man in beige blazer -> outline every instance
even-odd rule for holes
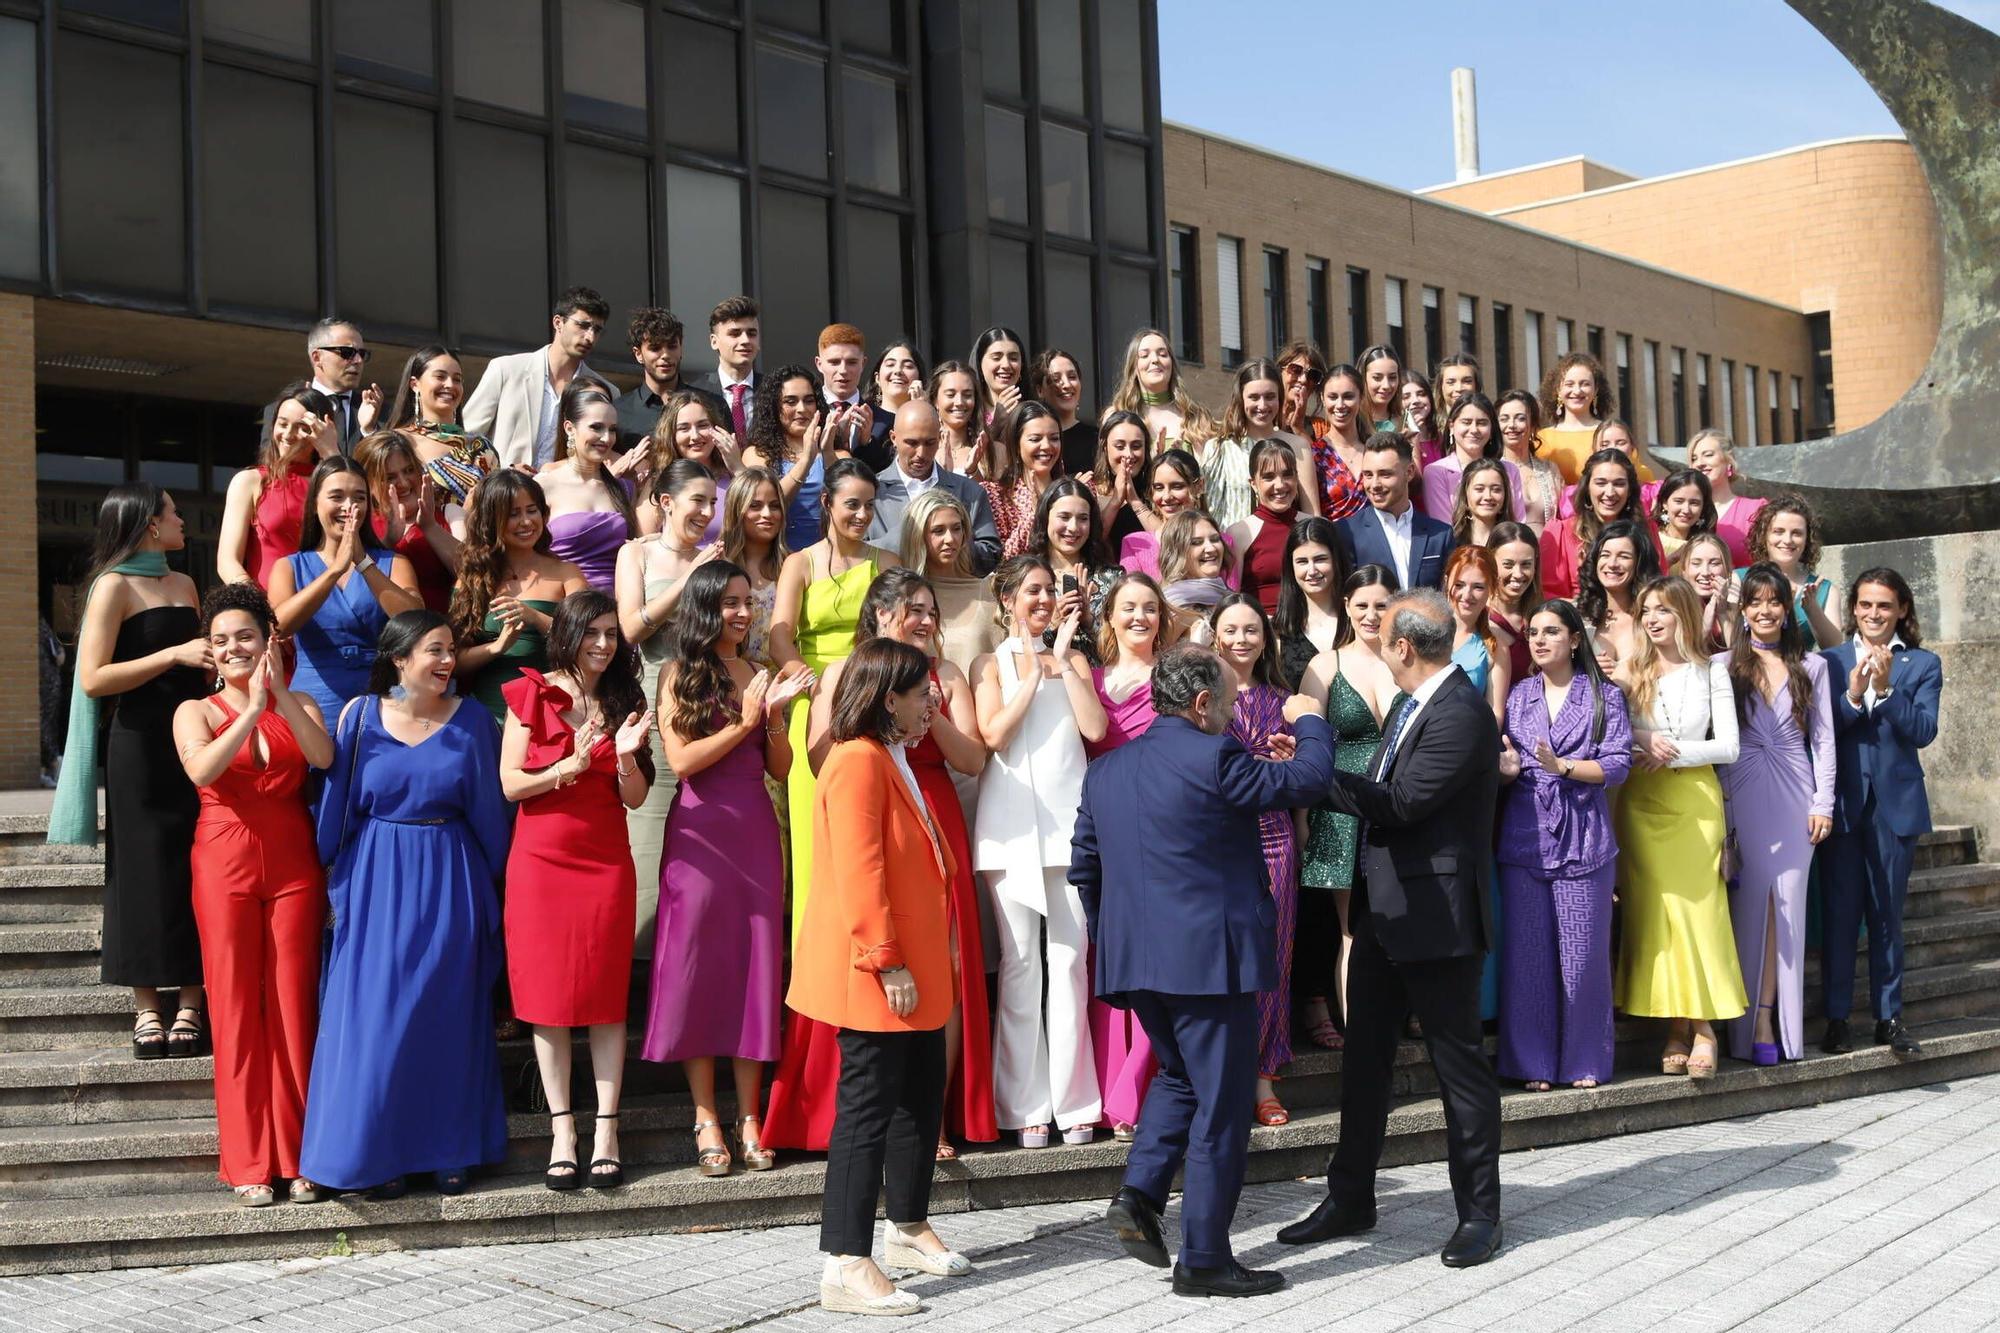
[[[540,349],[491,359],[462,411],[462,422],[467,432],[488,437],[504,465],[538,470],[552,461],[560,431],[558,406],[564,391],[578,379],[600,382],[615,398],[617,390],[584,363],[609,317],[609,304],[593,289],[575,286],[562,293],[552,312],[552,342]]]

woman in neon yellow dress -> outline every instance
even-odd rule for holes
[[[858,618],[869,586],[881,570],[901,565],[896,553],[867,545],[864,539],[872,518],[876,486],[873,474],[860,461],[844,457],[827,470],[822,497],[822,540],[787,557],[779,575],[770,642],[771,658],[783,675],[806,669],[819,674],[852,652]],[[802,921],[811,874],[813,848],[810,844],[815,777],[811,763],[795,761],[787,780],[793,839],[790,851],[791,918],[794,938]],[[795,756],[805,757],[809,697],[801,697],[793,706],[789,724]]]

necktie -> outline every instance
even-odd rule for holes
[[[731,400],[731,412],[734,431],[740,442],[747,437],[747,425],[745,405],[745,395],[748,386],[743,382],[730,386]]]
[[[352,439],[354,432],[354,409],[351,392],[339,392],[332,396],[339,412],[338,427],[340,442],[344,445]]]
[[[1377,780],[1386,780],[1406,725],[1416,708],[1416,699],[1410,698],[1398,709],[1384,743],[1377,773]]]

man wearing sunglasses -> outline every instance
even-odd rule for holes
[[[357,440],[372,429],[382,405],[382,391],[377,383],[361,388],[364,369],[371,355],[360,328],[347,320],[331,317],[317,322],[308,334],[307,347],[312,373],[312,387],[327,397],[334,406],[333,416],[339,428],[340,451],[349,452]]]

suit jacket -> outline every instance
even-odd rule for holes
[[[690,387],[713,394],[723,402],[725,419],[733,420],[729,411],[730,397],[728,389],[723,385],[716,371],[709,371],[697,377],[690,383]],[[748,425],[754,418],[754,401],[756,390],[762,378],[761,371],[753,371],[744,398],[746,425],[743,443],[748,444]]]
[[[1931,743],[1937,734],[1942,678],[1941,660],[1931,651],[1911,647],[1892,651],[1890,694],[1870,711],[1856,711],[1847,698],[1848,681],[1857,660],[1851,639],[1822,652],[1828,668],[1836,746],[1836,769],[1833,829],[1841,834],[1860,830],[1868,796],[1874,796],[1877,815],[1900,837],[1912,837],[1931,830],[1931,816],[1918,751]]]
[[[531,351],[492,358],[462,409],[461,422],[468,433],[488,437],[504,466],[538,465],[534,449],[542,426],[541,415],[548,376],[547,346]],[[574,380],[595,382],[615,399],[619,391],[586,365],[579,367]]]
[[[985,575],[1001,560],[1002,543],[985,489],[971,479],[937,465],[935,484],[955,496],[965,507],[971,519],[972,563],[977,573]],[[892,464],[878,473],[874,514],[866,541],[890,550],[899,550],[903,515],[908,503],[907,488]]]
[[[1179,995],[1239,994],[1273,989],[1277,983],[1276,916],[1259,834],[1259,815],[1265,810],[1310,806],[1321,798],[1333,771],[1332,732],[1323,718],[1308,715],[1296,724],[1297,756],[1285,764],[1259,759],[1230,735],[1208,735],[1181,716],[1161,716],[1143,735],[1090,763],[1074,828],[1069,878],[1080,894],[1096,950],[1096,992],[1121,1008],[1126,992],[1147,991]]]
[[[956,867],[948,842],[933,833],[926,814],[883,745],[869,738],[835,744],[820,770],[814,792],[812,885],[795,943],[788,1005],[799,1013],[837,1027],[882,1032],[935,1030],[944,1027],[956,996],[948,933],[947,884]],[[919,1000],[913,1013],[899,1017],[890,1012],[878,975],[900,966],[911,970]]]
[[[837,442],[837,446],[847,451],[874,472],[878,473],[890,466],[894,459],[894,451],[890,436],[894,414],[887,412],[878,405],[863,401],[861,405],[867,408],[870,415],[866,429],[851,432],[848,437]]]
[[[1388,772],[1378,780],[1362,774],[1336,773],[1325,804],[1365,821],[1366,839],[1357,869],[1367,882],[1356,885],[1356,905],[1391,959],[1401,962],[1472,956],[1489,948],[1494,937],[1489,904],[1494,862],[1494,822],[1499,784],[1499,730],[1490,706],[1455,666],[1400,738]]]
[[[1413,507],[1409,565],[1409,585],[1441,588],[1445,565],[1454,543],[1450,526],[1424,514],[1421,504]],[[1366,506],[1350,516],[1335,523],[1336,535],[1350,569],[1369,563],[1380,564],[1393,571],[1397,568],[1378,514],[1372,506]]]

